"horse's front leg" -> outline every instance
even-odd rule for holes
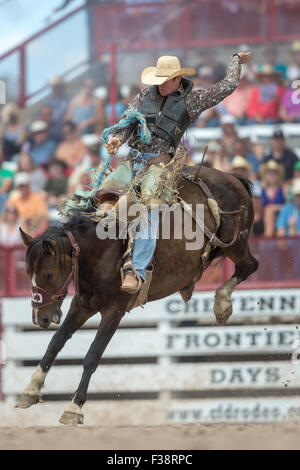
[[[70,339],[74,332],[80,328],[90,316],[96,313],[86,309],[82,305],[78,297],[76,295],[72,301],[70,308],[66,317],[60,328],[55,333],[51,340],[44,356],[33,374],[29,383],[24,390],[16,406],[19,408],[27,408],[36,403],[42,401],[42,396],[41,391],[44,385],[46,376],[56,357],[59,352],[63,347],[68,339]]]
[[[96,336],[89,349],[83,363],[84,368],[81,380],[78,388],[74,395],[71,403],[60,418],[59,422],[66,425],[70,425],[83,424],[83,414],[81,409],[86,400],[87,392],[90,380],[99,363],[104,351],[113,335],[118,327],[121,320],[125,312],[125,309],[111,308],[106,313],[102,312],[102,317]]]

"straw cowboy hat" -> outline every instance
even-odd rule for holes
[[[148,67],[144,69],[141,75],[141,80],[143,84],[150,85],[160,85],[173,78],[184,75],[188,76],[197,74],[194,68],[181,68],[179,59],[175,56],[161,56],[157,61],[156,67]]]
[[[99,137],[95,134],[86,134],[81,137],[81,139],[82,141],[87,148],[92,149],[98,150],[100,146],[100,142],[101,144]]]
[[[18,172],[14,178],[14,185],[17,189],[20,186],[29,185],[30,183],[30,178],[28,173],[26,172],[20,172],[19,174]]]
[[[270,160],[266,163],[261,165],[260,168],[260,173],[262,180],[265,179],[266,172],[272,170],[270,171],[274,171],[278,172],[279,175],[281,179],[281,181],[284,177],[285,171],[284,167],[280,164],[279,164],[274,160]]]
[[[239,168],[244,168],[250,171],[251,167],[251,166],[243,156],[237,155],[237,157],[236,155],[232,161],[231,165],[231,169],[233,170]]]
[[[36,133],[46,131],[48,130],[48,126],[47,123],[41,120],[37,120],[31,123],[30,129],[31,133]]]
[[[279,71],[275,70],[273,66],[270,64],[265,64],[257,67],[256,73],[256,77],[259,78],[266,76],[271,76],[274,78],[278,78],[282,75],[281,74]]]
[[[65,80],[60,76],[55,76],[51,79],[50,84],[52,86],[61,86],[66,84]]]
[[[300,52],[300,41],[298,40],[297,40],[293,42],[291,46],[291,51],[294,52]]]

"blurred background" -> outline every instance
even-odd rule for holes
[[[204,112],[184,137],[184,159],[189,166],[199,163],[207,145],[204,165],[242,174],[253,182],[253,198],[255,217],[251,248],[260,265],[259,270],[242,285],[234,298],[234,314],[227,327],[213,327],[212,308],[213,291],[232,274],[233,266],[229,261],[208,269],[198,284],[196,293],[187,305],[177,296],[150,304],[143,310],[132,313],[109,346],[102,381],[100,372],[91,393],[95,400],[134,400],[148,400],[158,413],[141,411],[141,422],[190,421],[261,421],[289,419],[299,412],[300,375],[291,357],[298,347],[300,264],[300,0],[117,0],[46,0],[38,4],[32,0],[0,0],[0,79],[6,83],[7,100],[0,109],[0,289],[2,300],[2,327],[7,348],[6,365],[2,370],[2,397],[11,401],[20,392],[47,344],[48,333],[39,334],[30,324],[30,284],[24,269],[25,252],[20,241],[18,226],[35,237],[60,220],[58,210],[61,199],[76,189],[88,189],[92,182],[90,168],[97,167],[107,155],[100,141],[101,131],[118,120],[141,88],[140,75],[144,67],[154,65],[160,55],[177,55],[183,67],[194,67],[198,73],[193,79],[195,89],[206,88],[225,77],[227,66],[233,53],[254,51],[252,62],[244,66],[239,89],[217,106]],[[47,393],[49,400],[64,400],[72,392],[62,386],[67,374],[75,384],[81,370],[81,355],[78,342],[55,370],[57,375]],[[120,334],[132,344],[139,335],[138,346],[131,354],[116,347]],[[129,149],[125,143],[119,151],[112,165],[118,165]],[[23,341],[36,345],[24,353]],[[114,369],[119,379],[115,383],[109,378]],[[15,350],[16,338],[20,339],[20,351]],[[139,372],[145,375],[143,385],[138,379]],[[93,337],[95,321],[88,328]]]

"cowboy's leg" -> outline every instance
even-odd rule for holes
[[[148,211],[148,223],[141,223],[140,231],[137,238],[134,240],[132,260],[132,264],[137,272],[144,281],[146,278],[146,268],[153,256],[155,250],[159,221],[159,205],[165,202],[171,202],[172,191],[171,190],[171,174],[169,170],[163,167],[159,167],[152,165],[147,171],[141,181],[141,203],[145,204]]]
[[[151,165],[145,174],[141,186],[142,202],[146,204],[148,209],[155,205],[160,205],[166,203],[170,204],[172,201],[173,187],[174,183],[173,179],[173,175],[169,168],[165,166],[159,166]]]
[[[155,207],[151,210],[148,210],[148,223],[144,222],[144,223],[141,222],[140,230],[137,237],[134,241],[132,263],[135,269],[142,279],[145,281],[146,277],[146,268],[150,262],[153,256],[155,250],[159,221],[159,207]]]
[[[99,191],[104,190],[110,190],[114,189],[126,191],[127,192],[131,184],[131,170],[130,163],[128,160],[123,162],[106,177],[102,182],[99,188]],[[99,215],[101,214],[106,215],[110,211],[111,207],[111,201],[101,203],[97,211]],[[115,213],[118,213],[120,209],[120,205],[125,204],[125,208],[127,205],[127,197],[126,192],[114,206]]]

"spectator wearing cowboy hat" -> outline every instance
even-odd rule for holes
[[[30,234],[35,236],[37,235],[47,228],[48,222],[48,208],[43,193],[32,193],[30,187],[30,177],[28,173],[24,172],[21,172],[16,174],[14,181],[16,192],[10,197],[8,201],[10,205],[16,207],[22,220],[22,224]]]
[[[265,235],[270,237],[274,235],[275,223],[278,213],[285,202],[283,189],[284,167],[273,160],[270,160],[259,168],[263,187],[262,194],[262,203],[264,207],[264,215]]]
[[[266,206],[269,204],[284,204],[285,201],[282,186],[284,175],[284,167],[273,160],[269,160],[268,162],[260,166],[260,174],[262,182],[263,189],[262,193],[263,205]]]
[[[51,159],[55,152],[56,147],[56,143],[53,139],[49,138],[48,130],[48,126],[46,122],[39,120],[32,122],[30,128],[32,144],[29,152],[35,164],[39,166],[41,165],[45,165],[50,162]]]
[[[287,67],[285,64],[278,61],[278,48],[273,44],[268,44],[264,49],[263,53],[264,59],[264,63],[267,64],[271,65],[274,69],[275,71],[280,73],[283,80],[286,80]]]
[[[52,92],[50,96],[44,100],[43,105],[47,107],[51,107],[52,111],[52,121],[58,134],[62,137],[62,128],[63,124],[67,111],[69,105],[70,99],[66,92],[66,84],[63,78],[58,76],[54,76],[49,85],[52,87]]]
[[[267,64],[258,67],[256,75],[258,82],[257,86],[254,87],[249,98],[247,110],[248,122],[249,124],[258,123],[267,123],[271,124],[280,122],[279,113],[279,106],[284,92],[284,88],[278,84],[281,76],[279,72],[275,70],[271,65]]]
[[[296,154],[292,150],[285,146],[285,138],[282,130],[278,129],[274,131],[271,141],[271,152],[265,157],[264,162],[268,162],[270,160],[275,160],[276,162],[284,167],[285,173],[284,177],[285,181],[290,181],[293,177],[295,163],[296,163],[298,159]]]
[[[220,145],[221,143],[224,153],[231,159],[235,154],[234,149],[235,143],[238,138],[236,127],[236,119],[231,114],[225,114],[221,117],[220,122],[223,134],[220,140]]]
[[[251,169],[251,165],[249,164],[245,158],[240,155],[236,155],[233,159],[230,166],[231,171],[240,175],[244,178],[249,178]]]
[[[277,236],[283,236],[299,234],[300,232],[300,178],[298,178],[294,181],[293,192],[295,199],[293,203],[285,204],[280,211],[276,223],[276,232]]]

